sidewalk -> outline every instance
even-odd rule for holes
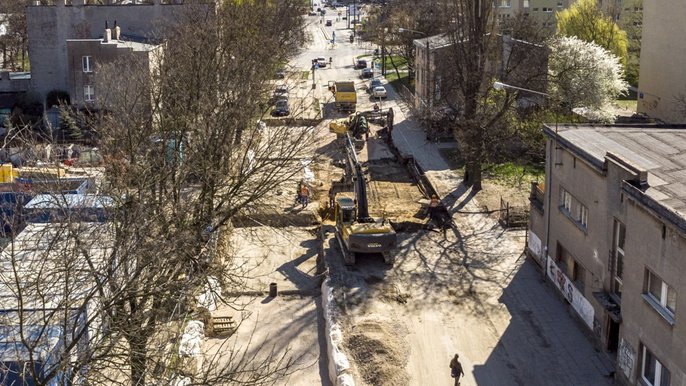
[[[504,231],[493,218],[477,213],[479,209],[469,188],[463,187],[461,173],[451,170],[435,143],[428,141],[424,132],[417,123],[407,119],[406,107],[397,103],[393,134],[394,143],[403,156],[413,156],[453,215],[457,230],[442,241],[440,236],[428,233],[429,240],[435,239],[437,244],[424,244],[414,247],[433,270],[431,277],[454,291],[435,295],[437,302],[417,313],[407,313],[407,320],[416,332],[408,335],[412,348],[409,369],[413,378],[412,385],[426,384],[426,380],[433,380],[446,364],[427,364],[427,353],[439,351],[446,362],[455,351],[460,353],[465,373],[462,385],[612,385],[613,364],[604,352],[596,351],[588,336],[592,333],[577,322],[557,293],[542,277],[540,272],[522,256],[524,231]],[[442,316],[433,315],[465,285],[475,294],[471,301],[458,294]],[[405,274],[398,277],[406,284],[419,270],[415,258],[405,259]],[[445,340],[436,348],[436,339],[425,338],[440,334]],[[419,302],[432,304],[426,296]],[[426,325],[435,319],[435,325]],[[471,213],[454,213],[458,210]],[[443,255],[449,262],[441,261]],[[439,264],[446,265],[441,271]],[[422,327],[431,328],[429,333]]]

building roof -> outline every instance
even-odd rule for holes
[[[449,46],[453,44],[450,34],[443,34],[435,35],[420,39],[416,39],[413,41],[414,45],[422,48],[426,47],[427,42],[429,43],[429,47],[431,50],[445,47]]]
[[[103,223],[71,223],[67,224],[47,223],[30,223],[4,249],[0,255],[0,313],[4,314],[18,309],[20,305],[17,296],[18,290],[22,291],[21,310],[55,310],[81,306],[84,300],[94,289],[93,280],[105,272],[99,272],[111,250],[111,225]],[[70,291],[64,292],[66,287],[71,287]]]
[[[97,195],[79,194],[41,194],[36,196],[23,207],[26,209],[41,209],[92,208],[112,208],[114,204],[114,200],[110,197]]]
[[[122,39],[118,40],[112,39],[108,42],[104,42],[102,38],[88,39],[67,39],[67,42],[99,42],[104,45],[113,45],[119,48],[130,48],[134,51],[139,51],[143,52],[147,51],[151,51],[159,47],[159,44],[155,44],[127,39],[128,40],[122,40],[126,38],[122,36]]]
[[[558,143],[569,149],[601,171],[606,169],[607,158],[611,158],[615,155],[642,170],[647,172],[647,185],[642,186],[626,183],[623,189],[661,216],[669,220],[686,233],[686,126],[612,125],[565,125],[557,126],[547,125],[545,129],[547,135],[557,139]]]

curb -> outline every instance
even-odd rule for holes
[[[336,321],[338,313],[333,293],[333,289],[330,284],[330,278],[327,277],[322,284],[321,290],[322,292],[322,302],[324,313],[328,361],[329,378],[334,386],[355,386],[353,376],[349,373],[350,363],[346,355],[340,347],[343,341],[343,337],[340,325]]]

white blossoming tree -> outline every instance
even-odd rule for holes
[[[595,43],[583,41],[575,37],[555,37],[549,42],[550,51],[548,67],[548,92],[568,113],[572,111],[584,111],[584,115],[593,119],[605,122],[611,122],[614,118],[607,108],[616,97],[626,93],[629,84],[624,80],[624,70],[619,58]]]

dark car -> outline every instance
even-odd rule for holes
[[[310,16],[317,16],[317,12],[313,11],[311,11],[307,14]]]
[[[271,101],[269,102],[273,103],[276,102],[280,100],[288,99],[288,92],[289,94],[288,87],[285,85],[279,85],[275,90],[272,95]]]
[[[332,20],[326,20],[325,26],[332,26]]]
[[[355,68],[360,69],[366,68],[367,66],[367,61],[362,59],[358,59],[356,63]]]
[[[372,78],[374,74],[373,75],[373,70],[370,68],[364,68],[363,70],[362,68],[361,77],[364,78]]]
[[[275,78],[280,79],[284,79],[286,75],[285,70],[286,69],[280,68],[282,69],[277,69],[277,71],[275,73]]]
[[[275,105],[275,107],[272,113],[275,116],[286,116],[290,114],[290,110],[288,100],[284,99],[280,100],[278,100]]]
[[[369,84],[369,85],[367,90],[370,94],[374,88],[382,85],[380,79],[372,79]]]

